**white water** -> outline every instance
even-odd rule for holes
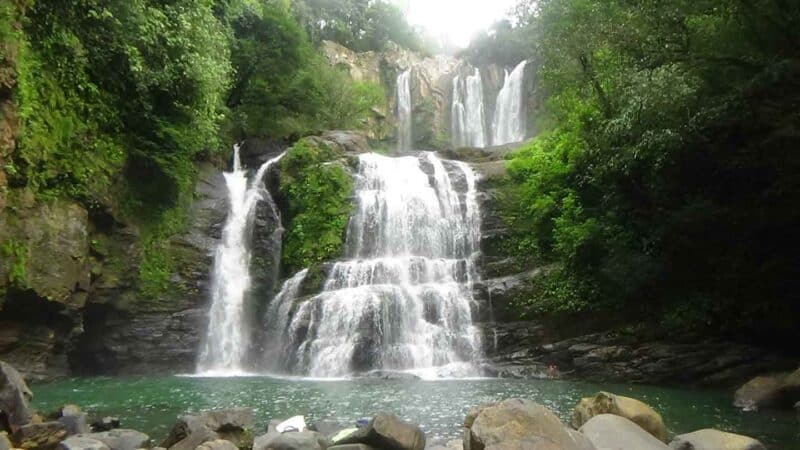
[[[282,158],[282,154],[268,161],[261,166],[252,180],[248,183],[247,170],[242,170],[239,153],[240,146],[236,144],[234,151],[232,172],[224,173],[228,193],[229,209],[221,240],[215,251],[214,267],[212,275],[211,304],[207,334],[198,364],[198,372],[223,373],[236,373],[243,372],[242,363],[249,346],[248,337],[250,331],[244,316],[245,296],[251,284],[249,269],[251,256],[250,245],[252,238],[252,226],[256,204],[260,201],[266,201],[274,217],[278,219],[278,211],[272,198],[263,183],[263,178],[270,167]]]
[[[463,80],[457,75],[453,81],[453,96],[451,110],[451,130],[453,146],[457,148],[462,147],[474,147],[481,148],[486,147],[485,118],[482,80],[479,69],[475,68],[474,73]]]
[[[492,139],[492,145],[501,145],[524,141],[526,134],[526,114],[523,100],[524,74],[527,61],[521,61],[510,74],[506,72],[504,84],[498,95],[492,125],[493,134]]]
[[[334,265],[321,293],[302,302],[294,298],[299,282],[290,280],[270,307],[272,328],[280,333],[280,359],[286,371],[318,377],[334,377],[372,370],[400,370],[411,371],[425,377],[466,376],[477,374],[471,364],[481,347],[478,333],[472,322],[472,284],[476,279],[475,262],[480,236],[480,224],[474,173],[465,163],[439,160],[432,152],[416,156],[391,158],[375,154],[362,154],[356,182],[357,209],[351,220],[347,238],[348,258]],[[305,278],[303,272],[294,278]]]
[[[400,74],[397,79],[398,119],[398,150],[411,150],[413,141],[412,138],[412,110],[411,97],[410,80],[411,70],[409,69]]]

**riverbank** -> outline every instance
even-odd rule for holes
[[[566,424],[570,421],[574,406],[583,398],[604,390],[640,399],[651,406],[663,416],[669,437],[704,428],[717,428],[757,437],[769,448],[799,450],[800,432],[796,416],[791,411],[761,411],[757,413],[742,412],[732,406],[732,391],[716,390],[681,389],[608,383],[596,383],[549,380],[484,379],[424,381],[365,379],[323,381],[307,379],[285,379],[256,376],[231,378],[155,377],[75,378],[54,383],[31,385],[36,395],[32,406],[41,411],[50,411],[70,403],[79,404],[94,417],[119,416],[123,427],[144,431],[158,442],[167,436],[176,417],[189,413],[230,408],[253,409],[255,428],[263,431],[272,418],[287,418],[297,414],[303,414],[309,423],[330,419],[345,423],[354,423],[357,419],[383,411],[391,411],[404,419],[419,423],[429,442],[447,442],[461,437],[461,424],[469,409],[479,404],[513,398],[525,398],[547,406]]]

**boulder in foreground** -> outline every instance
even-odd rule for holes
[[[587,437],[598,450],[668,450],[668,446],[630,420],[619,415],[607,414],[601,414],[593,417],[578,430]]]
[[[303,432],[270,433],[257,437],[254,442],[253,446],[253,450],[327,450],[329,444],[327,438],[316,432],[312,431],[301,431]]]
[[[599,392],[592,397],[582,398],[575,408],[571,422],[573,428],[578,429],[586,423],[593,417],[602,414],[613,414],[623,417],[632,421],[661,441],[666,441],[666,428],[661,415],[648,405],[636,399],[617,395],[606,392]]]
[[[28,402],[32,399],[33,395],[23,378],[13,366],[0,360],[0,431],[3,431],[3,422],[7,422],[10,427],[7,431],[13,432],[22,426],[30,422],[32,415]],[[2,420],[4,415],[6,420]]]
[[[58,450],[111,450],[107,445],[102,442],[95,439],[84,436],[72,436],[59,443]]]
[[[369,424],[336,442],[336,444],[364,444],[384,450],[424,450],[426,442],[425,435],[419,426],[403,421],[393,414],[382,413],[375,416]]]
[[[713,429],[704,429],[690,433],[676,436],[670,444],[670,449],[675,450],[766,450],[766,448],[759,440],[745,436]]]
[[[59,422],[46,422],[42,423],[33,423],[25,425],[21,427],[11,435],[11,439],[16,448],[47,450],[54,449],[63,440],[67,437],[68,433],[64,425]]]
[[[196,415],[188,415],[181,417],[173,427],[168,437],[161,443],[161,447],[167,448],[171,450],[192,450],[206,442],[221,439],[229,441],[239,448],[252,448],[253,440],[251,431],[254,423],[252,410],[239,408],[234,409],[211,411]]]
[[[150,437],[146,434],[135,430],[127,429],[115,429],[110,431],[77,435],[78,437],[87,438],[102,442],[112,450],[133,450],[150,447]]]
[[[544,449],[579,450],[586,448],[585,441],[579,442],[572,437],[565,426],[555,414],[545,407],[532,401],[523,399],[510,399],[502,402],[483,405],[472,409],[465,419],[465,428],[463,446],[465,450],[495,450],[520,448],[531,449]]]

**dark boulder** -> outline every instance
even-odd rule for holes
[[[337,441],[337,445],[344,444],[364,444],[386,450],[424,450],[426,441],[424,433],[419,426],[403,421],[393,414],[382,413],[375,416],[367,426],[360,428],[344,438]]]
[[[793,372],[755,377],[739,388],[734,395],[734,405],[745,410],[756,410],[764,408],[791,408],[796,402],[800,401],[800,368]]]
[[[105,417],[101,419],[91,423],[91,430],[94,432],[111,431],[109,430],[120,428],[121,424],[120,419],[116,417]]]

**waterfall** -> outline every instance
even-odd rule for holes
[[[256,205],[260,200],[267,203],[274,218],[280,223],[278,210],[271,196],[264,186],[263,178],[269,169],[282,158],[282,154],[264,163],[258,170],[254,178],[248,182],[246,170],[242,169],[239,151],[241,147],[237,144],[234,148],[233,171],[224,173],[228,193],[229,211],[222,233],[221,241],[216,248],[212,275],[211,304],[207,334],[198,364],[198,372],[221,371],[241,371],[244,357],[248,349],[248,329],[245,325],[244,315],[245,297],[251,284],[249,269],[251,254],[252,226]],[[280,234],[276,237],[280,242]]]
[[[481,148],[486,147],[484,102],[483,97],[483,85],[479,69],[475,68],[473,74],[462,80],[460,76],[455,77],[453,83],[453,96],[451,110],[451,133],[454,147],[474,147]]]
[[[397,79],[398,118],[398,150],[409,150],[413,147],[412,130],[412,116],[411,93],[410,85],[411,69],[409,69],[400,74]]]
[[[290,280],[270,307],[273,332],[280,333],[280,359],[287,371],[314,376],[329,377],[373,370],[409,370],[424,376],[450,376],[475,374],[472,363],[481,348],[479,334],[472,322],[472,284],[477,278],[475,263],[480,237],[480,214],[476,197],[476,176],[465,163],[442,160],[428,152],[415,156],[392,158],[370,153],[360,155],[356,186],[357,207],[347,233],[347,257],[333,265],[321,293],[305,299],[295,300],[298,282]]]
[[[504,84],[498,95],[492,125],[493,132],[492,145],[500,145],[524,141],[526,134],[526,116],[523,98],[524,90],[524,74],[527,61],[521,61],[510,74],[506,71]]]

